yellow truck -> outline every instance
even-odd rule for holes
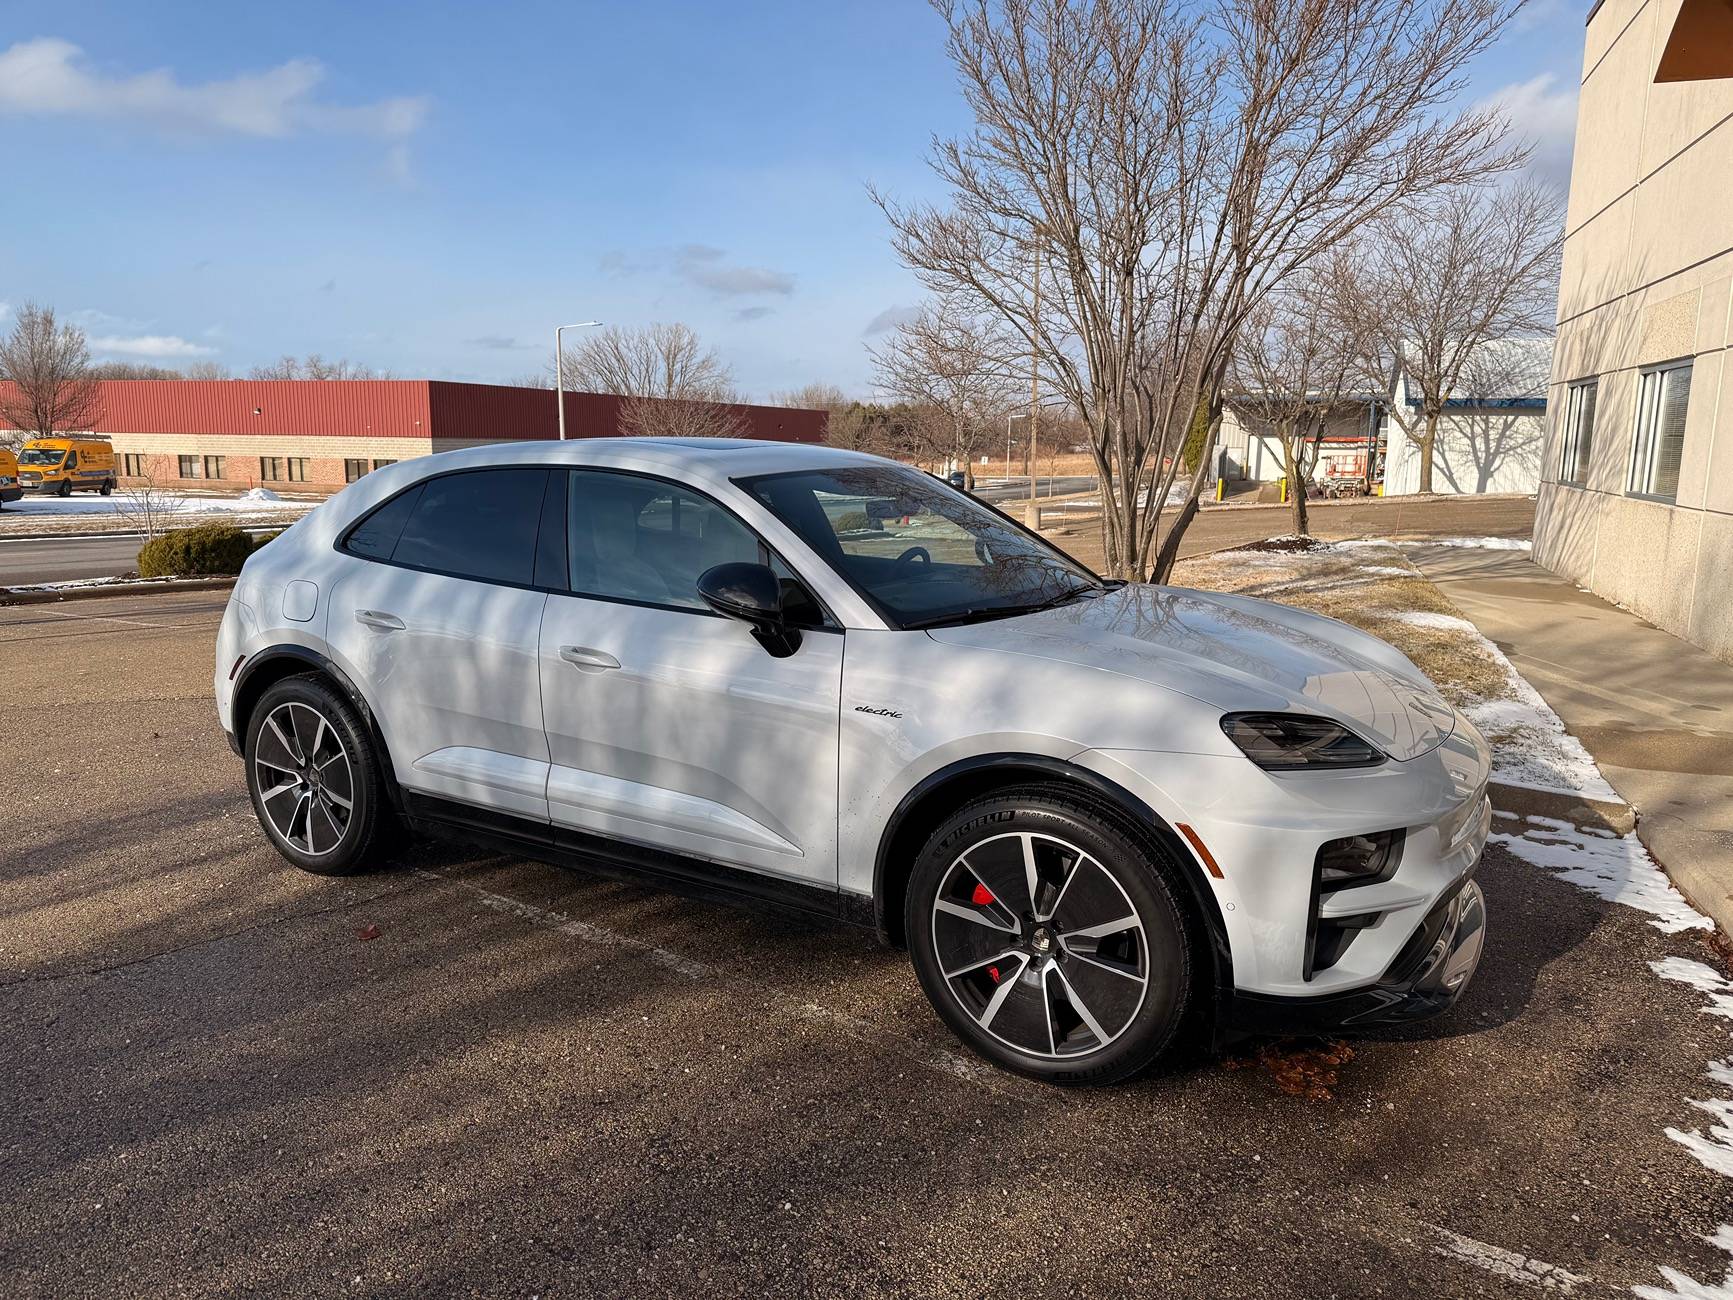
[[[25,491],[52,493],[66,498],[75,490],[95,490],[107,497],[116,487],[116,459],[112,445],[106,440],[70,437],[33,439],[26,442],[17,457],[19,485]]]
[[[18,480],[19,471],[16,456],[8,449],[0,448],[0,509],[5,503],[19,500],[23,492]]]

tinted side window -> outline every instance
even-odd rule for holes
[[[756,536],[727,511],[699,495],[656,481],[623,474],[575,471],[570,474],[568,528],[571,589],[576,593],[696,609],[707,608],[696,592],[696,579],[711,566],[733,561],[758,562],[762,554]]]
[[[368,559],[389,560],[409,518],[419,500],[422,488],[417,486],[386,503],[371,513],[351,530],[344,547],[348,552]]]
[[[548,471],[539,469],[504,469],[453,474],[427,481],[390,558],[397,563],[480,580],[530,585],[534,579],[536,539]]]

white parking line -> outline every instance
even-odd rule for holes
[[[1465,1236],[1436,1225],[1428,1224],[1429,1228],[1441,1238],[1441,1242],[1432,1246],[1435,1252],[1448,1258],[1456,1259],[1511,1281],[1570,1294],[1590,1279],[1554,1265]]]
[[[1028,1092],[1018,1092],[1016,1081],[985,1063],[943,1049],[927,1049],[848,1014],[810,1002],[792,1003],[778,998],[778,1008],[788,1015],[843,1031],[858,1040],[869,1041],[930,1071],[984,1088],[1007,1099],[1028,1101],[1037,1099]],[[506,896],[430,869],[416,868],[418,876],[460,887],[490,909],[568,937],[638,953],[653,962],[694,981],[720,978],[720,971],[700,961],[622,933]],[[1045,1101],[1055,1095],[1036,1085],[1026,1085]]]

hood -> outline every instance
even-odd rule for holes
[[[930,630],[929,635],[947,643],[1026,654],[1115,672],[1180,692],[1226,711],[1298,711],[1326,715],[1346,724],[1399,761],[1418,757],[1441,745],[1454,727],[1454,711],[1412,663],[1387,643],[1333,619],[1265,601],[1171,587],[1130,585],[1052,609],[1010,618]]]

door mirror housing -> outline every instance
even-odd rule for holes
[[[775,657],[791,656],[801,643],[800,630],[788,624],[783,604],[781,583],[769,565],[736,562],[715,566],[705,571],[697,580],[697,592],[710,608],[726,617],[747,623],[752,628],[752,635]]]

